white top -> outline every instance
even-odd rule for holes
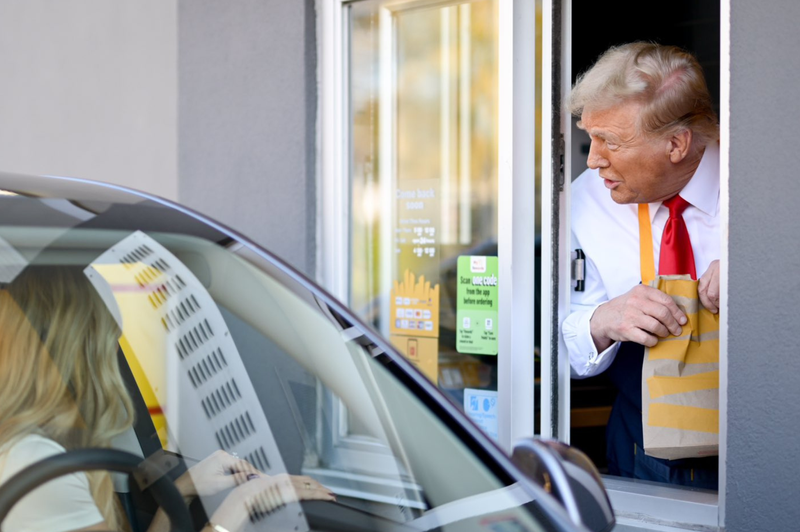
[[[60,477],[41,485],[21,499],[12,509],[0,527],[3,532],[64,532],[85,528],[99,523],[104,520],[91,495],[88,478],[85,473],[80,472]],[[29,435],[0,448],[0,485],[24,468],[47,457],[65,452],[64,448],[56,442],[38,435]]]
[[[619,347],[618,341],[601,353],[597,354],[590,330],[590,319],[599,305],[629,291],[641,282],[639,243],[638,204],[615,204],[596,170],[588,169],[572,184],[572,249],[582,249],[586,256],[585,288],[583,292],[571,291],[570,315],[562,322],[562,332],[569,355],[573,378],[589,377],[603,372],[612,362]],[[720,258],[720,215],[719,146],[715,144],[707,147],[695,174],[680,194],[690,205],[683,214],[692,244],[698,278],[707,270],[711,262]],[[660,201],[649,205],[653,235],[654,264],[659,265],[660,241],[669,213]]]

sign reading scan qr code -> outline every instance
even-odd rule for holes
[[[458,260],[457,267],[456,332],[456,348],[458,352],[483,355],[496,355],[498,351],[498,304],[499,300],[498,283],[498,259],[493,256],[460,256]]]

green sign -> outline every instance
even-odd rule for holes
[[[461,256],[458,260],[457,317],[457,331],[456,350],[461,353],[497,355],[498,351],[497,331],[498,305],[498,257],[468,256]]]

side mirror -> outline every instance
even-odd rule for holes
[[[527,476],[556,498],[564,507],[573,522],[594,532],[608,532],[616,525],[613,509],[598,472],[591,460],[581,451],[555,440],[526,438],[516,444],[512,454],[512,460]]]

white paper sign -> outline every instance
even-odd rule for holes
[[[494,439],[498,438],[497,397],[497,391],[464,388],[464,411],[481,429]]]

